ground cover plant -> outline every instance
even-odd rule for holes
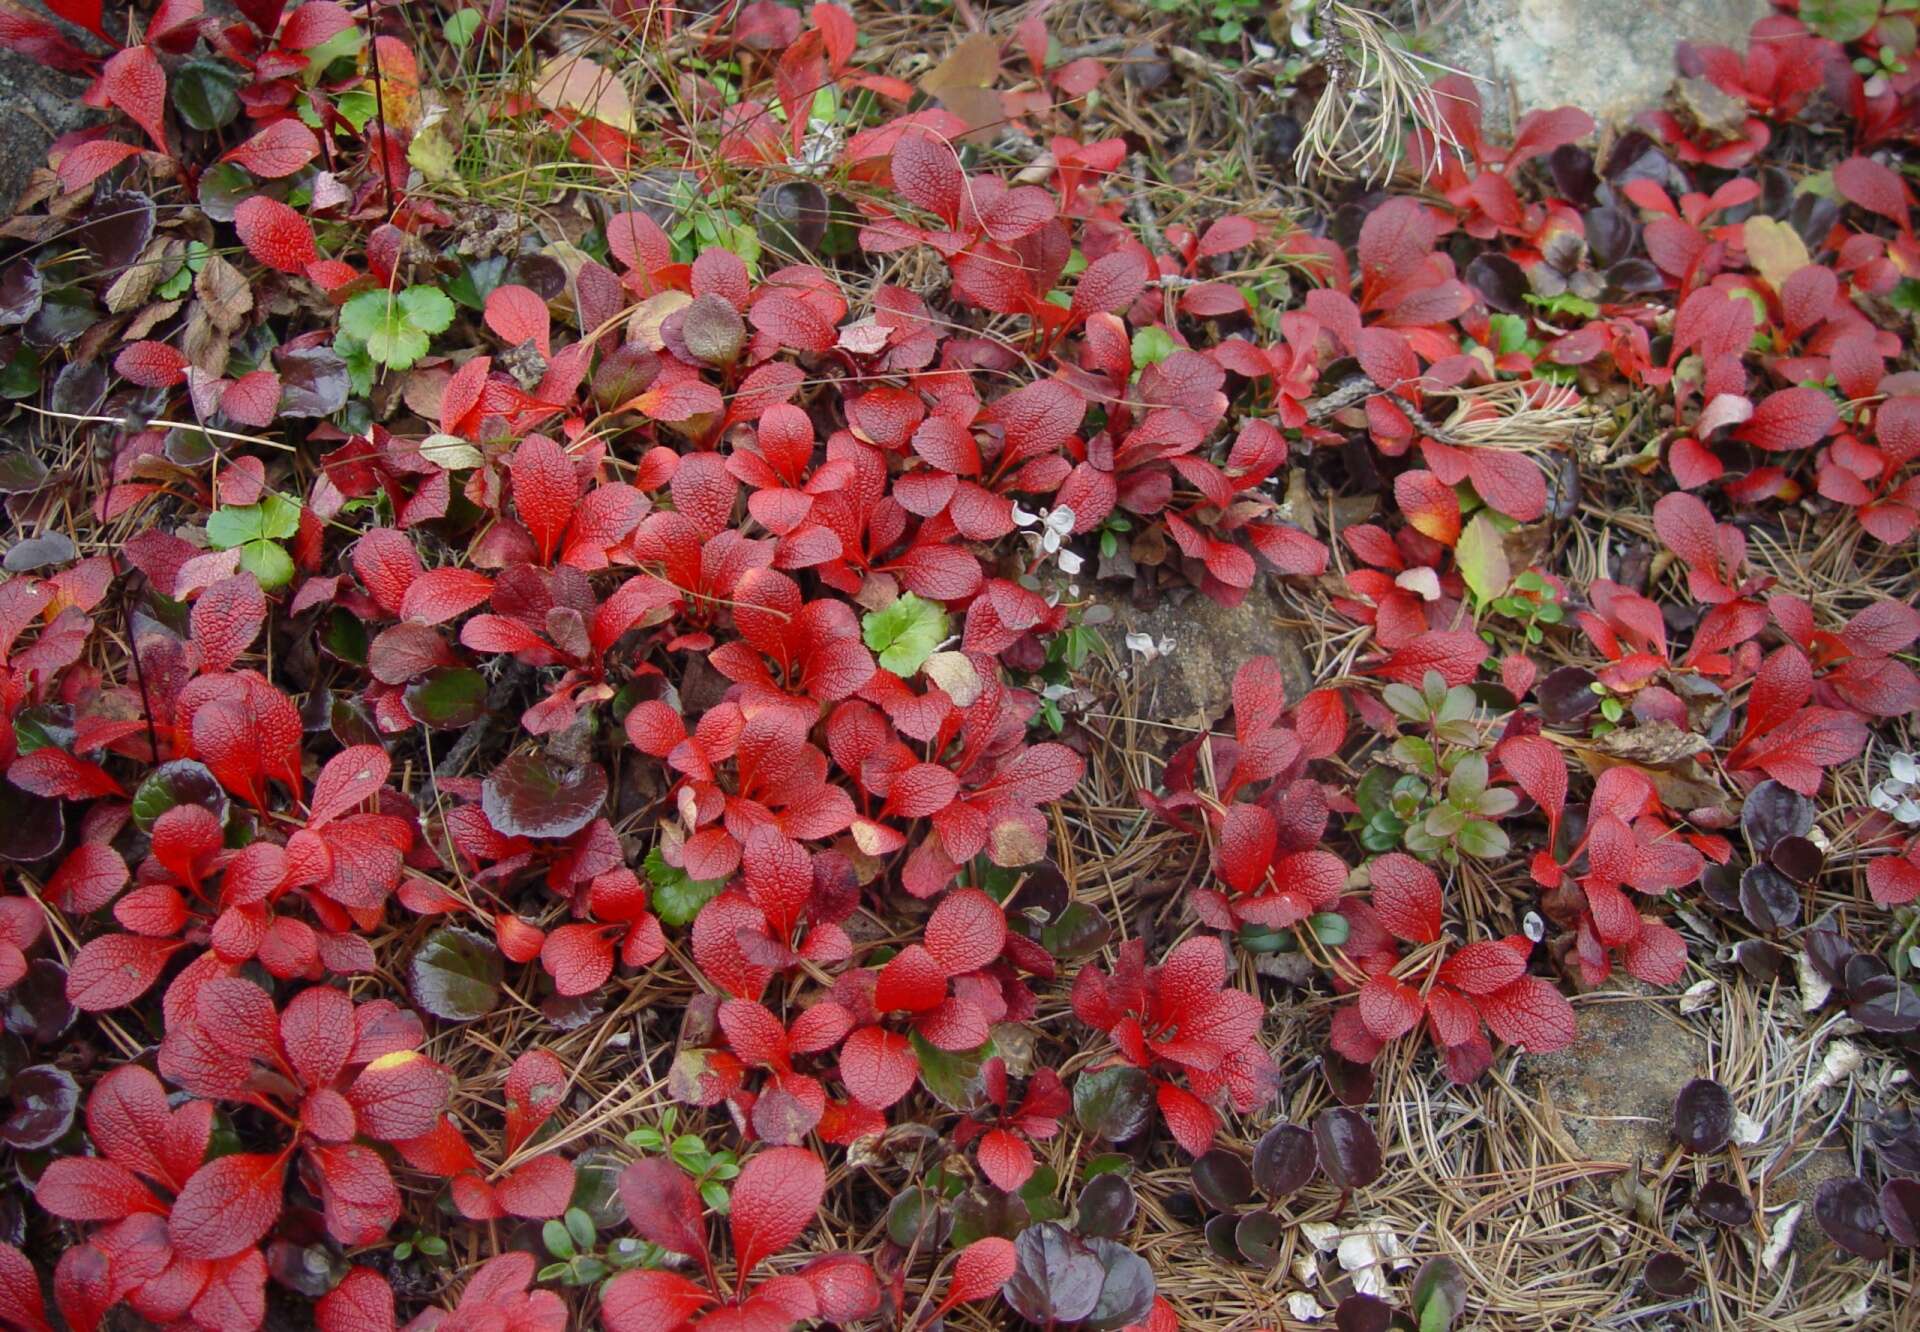
[[[1684,1326],[1894,1327],[1920,1240],[1920,1140],[1911,1095],[1920,942],[1920,614],[1914,20],[1902,4],[1789,3],[1737,50],[1681,44],[1678,95],[1625,129],[1545,106],[1494,129],[1478,88],[1365,7],[1101,6],[372,6],[0,4],[0,44],[84,77],[96,121],[59,139],[0,235],[0,483],[9,525],[0,592],[0,1168],[0,1325],[637,1330],[844,1327],[1567,1327],[1645,1316]],[[1550,1088],[1650,1077],[1610,1022],[1649,992],[1662,1013],[1719,1024],[1645,1143],[1571,1142]],[[1213,157],[1164,145],[1173,94],[1217,117],[1257,83],[1267,110]],[[1204,648],[1220,668],[1213,697],[1165,703],[1165,668]]]

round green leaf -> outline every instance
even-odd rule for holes
[[[465,1022],[485,1016],[497,1004],[504,975],[504,961],[493,941],[475,931],[451,926],[434,930],[415,953],[409,967],[409,989],[417,1006],[446,1021]]]
[[[1075,1082],[1073,1096],[1075,1116],[1085,1131],[1108,1141],[1119,1142],[1134,1138],[1148,1126],[1153,1103],[1152,1081],[1142,1069],[1120,1066],[1081,1073]]]

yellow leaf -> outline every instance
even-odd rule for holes
[[[570,109],[628,133],[637,132],[637,126],[627,90],[617,75],[583,55],[563,54],[550,59],[541,66],[533,91],[536,101],[552,110]]]
[[[1800,236],[1790,225],[1765,216],[1755,215],[1747,219],[1743,226],[1743,240],[1750,264],[1777,293],[1781,290],[1788,277],[1811,262],[1806,246]]]

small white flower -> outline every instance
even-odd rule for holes
[[[1059,506],[1036,514],[1025,510],[1015,503],[1012,514],[1015,525],[1021,528],[1039,528],[1034,532],[1028,532],[1027,538],[1042,559],[1053,558],[1063,573],[1070,577],[1078,574],[1084,566],[1084,559],[1066,546],[1073,533],[1075,515],[1070,506]]]
[[[1920,803],[1909,797],[1901,800],[1892,812],[1893,817],[1903,825],[1912,826],[1920,823]]]
[[[1539,913],[1529,910],[1524,918],[1523,929],[1527,938],[1534,943],[1539,943],[1545,938],[1546,930],[1546,923]]]
[[[1920,756],[1906,752],[1896,752],[1889,759],[1889,774],[1893,780],[1910,785],[1920,782]]]
[[[1176,645],[1171,637],[1163,637],[1156,642],[1150,634],[1139,632],[1131,632],[1125,635],[1124,641],[1127,648],[1143,657],[1149,662],[1159,657],[1170,655]]]

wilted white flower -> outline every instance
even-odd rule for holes
[[[838,158],[844,137],[844,129],[836,122],[814,119],[809,122],[809,129],[797,155],[789,157],[787,166],[798,174],[811,175],[824,174]]]
[[[1170,655],[1176,645],[1170,636],[1161,638],[1156,641],[1150,634],[1139,632],[1129,632],[1124,639],[1125,644],[1128,649],[1142,656],[1149,662],[1159,657]]]
[[[1869,802],[1874,808],[1909,826],[1920,824],[1920,775],[1920,758],[1912,753],[1901,751],[1890,756],[1888,763],[1888,776],[1869,790]]]
[[[1052,558],[1064,574],[1071,577],[1078,574],[1084,566],[1083,558],[1065,546],[1072,534],[1076,516],[1071,507],[1062,505],[1036,514],[1028,511],[1015,504],[1013,508],[1013,520],[1018,527],[1037,529],[1025,535],[1041,559]]]
[[[1545,922],[1538,912],[1528,911],[1523,920],[1523,930],[1527,938],[1534,943],[1539,943],[1545,938],[1546,930]]]

